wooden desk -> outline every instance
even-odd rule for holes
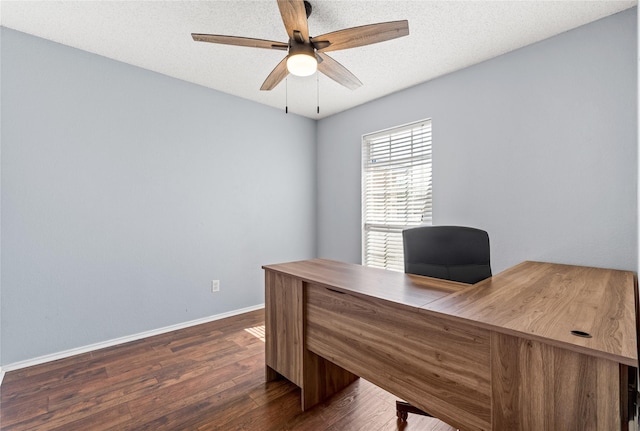
[[[630,414],[629,382],[636,382],[638,362],[636,331],[637,280],[631,272],[534,262],[525,262],[477,284],[469,285],[320,259],[264,266],[266,279],[265,299],[266,327],[266,380],[284,376],[301,388],[302,409],[313,407],[360,376],[461,430],[534,431],[637,430],[637,418]],[[589,334],[589,338],[572,335],[571,330]]]

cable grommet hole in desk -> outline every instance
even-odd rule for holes
[[[571,330],[571,334],[579,337],[588,338],[592,338],[591,334],[588,333],[583,331],[577,330]]]

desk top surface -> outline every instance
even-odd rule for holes
[[[450,281],[412,275],[376,268],[366,267],[361,265],[322,259],[309,260],[271,265],[266,265],[262,268],[294,276],[308,282],[321,284],[340,290],[374,297],[417,308],[465,288],[470,285]]]
[[[382,299],[415,308],[421,313],[432,314],[465,322],[503,333],[537,340],[584,353],[609,359],[631,366],[638,365],[636,330],[635,297],[636,280],[633,272],[537,262],[524,262],[474,285],[470,285],[323,259],[303,261],[264,266],[264,268],[341,290]],[[589,338],[572,335],[571,330],[590,334]]]

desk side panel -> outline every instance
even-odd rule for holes
[[[301,280],[268,270],[265,273],[265,360],[267,367],[267,381],[275,378],[270,369],[278,373],[302,388],[303,374],[303,292]]]
[[[612,431],[621,429],[621,405],[620,368],[619,363],[534,341],[497,333],[492,333],[493,420],[494,429],[516,431]]]
[[[308,285],[306,289],[306,345],[308,349],[336,364],[360,376],[452,425],[465,430],[490,430],[491,411],[490,386],[490,336],[488,331],[422,314],[400,305],[377,299],[336,292],[317,285]]]

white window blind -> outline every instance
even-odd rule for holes
[[[404,267],[403,255],[402,230],[410,226],[432,223],[432,134],[431,119],[363,136],[362,205],[363,233],[363,265],[402,271]]]

